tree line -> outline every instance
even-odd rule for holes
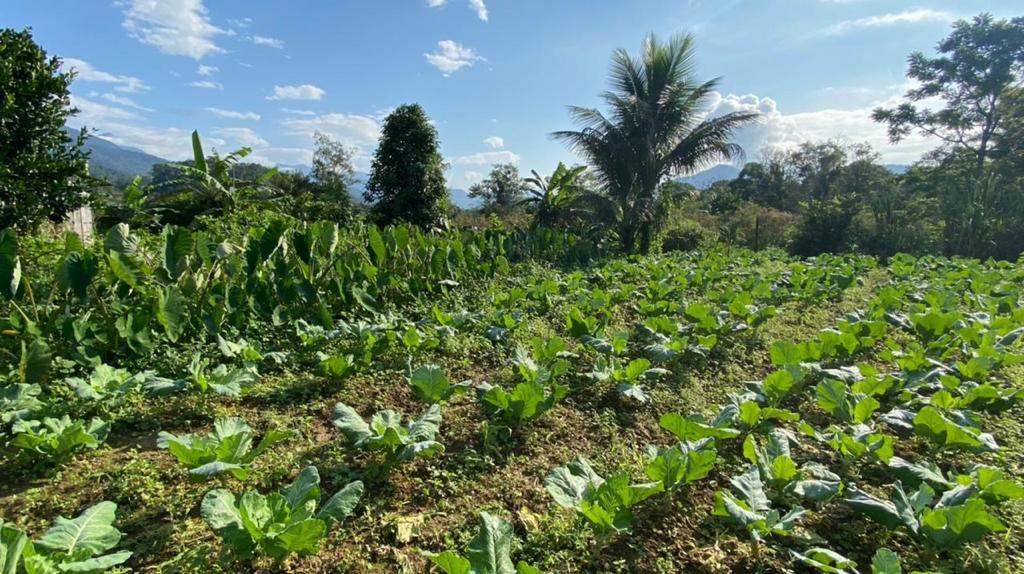
[[[75,77],[32,41],[30,30],[0,32],[0,103],[3,170],[0,174],[0,227],[31,228],[46,220],[59,221],[76,207],[89,203],[99,206],[101,225],[124,221],[145,225],[188,224],[247,208],[275,211],[297,218],[347,223],[364,218],[383,225],[405,221],[431,230],[456,225],[497,225],[552,229],[633,253],[664,249],[690,249],[718,242],[743,244],[753,248],[781,247],[802,255],[856,250],[884,256],[905,252],[1017,259],[1024,247],[1024,18],[998,19],[986,14],[956,22],[932,54],[910,54],[907,75],[914,85],[896,107],[875,109],[872,118],[886,127],[894,144],[917,132],[937,140],[938,147],[904,170],[894,171],[866,144],[841,141],[807,142],[794,149],[766,149],[750,163],[733,139],[736,131],[758,119],[747,111],[707,117],[709,100],[718,84],[696,78],[693,36],[647,37],[638,55],[620,49],[612,55],[611,89],[602,95],[604,109],[570,107],[575,129],[551,133],[584,161],[580,166],[559,165],[552,174],[522,176],[515,164],[500,164],[468,191],[487,219],[461,213],[450,204],[438,133],[419,104],[400,106],[385,119],[361,206],[349,198],[354,179],[351,149],[318,133],[309,174],[276,170],[245,162],[247,148],[225,155],[207,154],[197,133],[193,136],[193,160],[155,166],[148,180],[137,179],[114,197],[96,193],[98,181],[90,175],[83,134],[73,141],[62,127],[77,111],[70,104],[70,86]],[[744,165],[737,178],[700,189],[679,182],[679,178],[728,161]]]

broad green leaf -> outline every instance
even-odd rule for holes
[[[121,534],[113,525],[117,506],[112,502],[104,501],[87,509],[74,519],[58,517],[54,525],[40,538],[33,542],[35,546],[47,550],[85,557],[93,557],[115,547],[121,539]]]

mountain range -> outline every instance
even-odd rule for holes
[[[133,148],[122,146],[98,136],[92,134],[86,141],[85,148],[91,152],[90,167],[94,175],[104,178],[113,183],[121,185],[130,180],[136,175],[148,175],[155,164],[167,163],[170,161]],[[736,178],[741,170],[733,165],[721,164],[690,176],[676,178],[679,182],[692,184],[699,189],[705,189],[718,181],[728,181]],[[480,206],[480,201],[469,197],[468,192],[462,189],[449,189],[450,194],[455,205],[463,209],[472,209]],[[369,174],[362,172],[355,172],[356,183],[350,187],[350,193],[354,200],[362,202],[362,197]],[[308,173],[311,167],[304,165],[281,165],[280,169]],[[894,164],[884,166],[894,173],[904,173],[908,166]],[[77,137],[78,130],[67,128],[72,137]]]

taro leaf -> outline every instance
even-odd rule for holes
[[[128,225],[124,223],[119,223],[110,229],[105,238],[104,243],[104,250],[107,252],[112,252],[124,257],[133,257],[139,248],[139,240],[138,236],[132,234]]]
[[[1006,526],[994,515],[988,512],[985,502],[979,498],[974,498],[959,506],[925,510],[921,520],[921,531],[932,543],[941,548],[945,548],[979,541],[988,534],[1006,531]]]
[[[34,546],[46,551],[63,553],[77,562],[95,557],[115,547],[121,539],[121,533],[112,525],[115,519],[116,504],[105,500],[87,509],[75,519],[58,517],[55,524],[39,539],[34,542]],[[105,559],[114,561],[112,565],[122,563],[130,557],[131,552],[120,552]],[[65,571],[87,571],[66,563],[60,570]]]
[[[222,489],[208,491],[201,502],[201,515],[215,532],[220,536],[236,555],[243,557],[247,557],[251,555],[255,547],[255,542],[243,525],[243,520],[238,508],[234,494]]]
[[[177,287],[169,286],[158,292],[156,319],[164,328],[169,340],[176,343],[180,337],[188,321],[187,312],[187,301]]]
[[[188,269],[188,258],[194,249],[194,239],[191,231],[180,227],[169,226],[164,229],[163,235],[164,243],[161,263],[171,281],[175,281]]]
[[[804,354],[797,345],[789,341],[777,341],[770,347],[770,357],[773,365],[783,367],[793,365],[798,365],[805,359]]]
[[[605,480],[595,472],[587,459],[582,456],[578,456],[566,466],[556,468],[545,478],[544,483],[546,489],[560,506],[567,508],[578,508],[580,502],[585,499],[589,490],[598,488]]]
[[[829,549],[816,547],[801,553],[791,550],[788,552],[797,560],[822,572],[833,574],[844,574],[850,572],[856,572],[856,562],[853,561]]]
[[[972,451],[995,451],[998,447],[993,438],[970,427],[963,426],[952,421],[936,408],[929,405],[922,408],[920,412],[914,417],[914,432],[943,447],[950,447],[961,448]]]
[[[928,461],[924,461],[921,463],[914,463],[899,457],[893,457],[888,463],[890,468],[901,480],[910,484],[916,484],[922,482],[927,482],[943,488],[947,488],[954,485],[945,476],[942,471],[934,462]]]
[[[35,339],[29,346],[22,341],[18,375],[20,382],[27,385],[44,383],[48,380],[51,368],[52,356],[49,345],[43,339]]]
[[[409,383],[418,399],[429,404],[439,403],[448,399],[458,392],[466,390],[464,386],[452,385],[443,370],[438,365],[423,365],[416,369],[409,379]]]
[[[294,481],[280,490],[280,492],[288,506],[294,509],[302,507],[309,501],[318,501],[320,496],[320,480],[318,470],[313,466],[308,466],[302,470]]]
[[[30,418],[45,406],[43,402],[38,399],[42,389],[39,385],[13,384],[0,388],[0,423],[9,424],[16,421]]]
[[[27,535],[23,532],[5,524],[0,519],[0,574],[17,574],[18,565],[21,559],[24,550],[28,541]]]
[[[360,481],[355,481],[350,483],[340,490],[325,503],[318,512],[317,517],[325,521],[328,528],[335,522],[341,522],[350,515],[357,505],[364,492],[364,484]]]
[[[706,447],[700,450],[694,443],[682,442],[672,447],[655,451],[655,455],[646,467],[646,475],[652,480],[661,482],[665,490],[676,488],[690,483],[705,477],[712,469],[717,457],[715,449]]]
[[[742,432],[736,429],[715,427],[696,421],[690,420],[677,413],[669,413],[662,416],[660,420],[660,426],[672,433],[681,441],[694,441],[706,438],[727,439],[741,436]]]
[[[874,555],[871,566],[871,574],[902,574],[902,568],[899,556],[894,552],[886,548],[879,548]]]
[[[480,515],[481,524],[479,532],[470,543],[468,549],[468,557],[471,574],[515,574],[515,569],[510,557],[513,530],[510,523],[482,511]]]

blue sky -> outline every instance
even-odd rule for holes
[[[257,161],[286,165],[309,164],[314,131],[323,131],[355,148],[357,169],[367,170],[384,114],[401,103],[420,102],[437,125],[453,187],[465,187],[484,176],[493,162],[514,161],[523,170],[550,171],[558,161],[576,159],[547,134],[570,127],[566,105],[598,105],[597,95],[605,89],[610,53],[621,46],[636,53],[646,32],[696,34],[700,78],[722,77],[718,94],[710,103],[709,113],[755,108],[764,114],[762,123],[737,135],[752,160],[762,149],[836,137],[875,144],[887,162],[907,164],[935,145],[915,137],[898,146],[888,146],[883,129],[869,121],[870,108],[893,100],[906,89],[905,58],[913,50],[930,51],[954,19],[988,11],[1005,18],[1023,13],[1015,1],[994,0],[446,0],[2,0],[0,27],[33,27],[37,42],[80,72],[73,91],[81,113],[74,123],[87,125],[108,139],[174,160],[189,155],[188,132],[198,128],[210,145],[224,152],[244,144],[252,147]]]

